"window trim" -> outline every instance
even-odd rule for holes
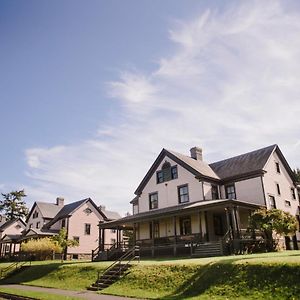
[[[276,199],[274,195],[268,194],[268,198],[270,209],[276,209],[277,207],[276,203]],[[274,205],[271,204],[271,200],[269,199],[272,197],[274,201]]]
[[[291,208],[291,201],[287,200],[285,200],[285,207],[287,207]]]
[[[149,210],[159,209],[158,208],[158,192],[152,192],[154,193],[149,193],[148,200],[149,198]],[[150,205],[154,202],[151,202],[151,197],[155,195],[157,195],[157,200],[156,198],[157,203],[156,207],[152,207],[152,205]]]
[[[219,192],[219,188],[217,184],[211,184],[211,196],[212,200],[219,200],[220,198]],[[214,197],[213,188],[216,188],[216,193],[217,197],[215,199]]]
[[[85,227],[84,225],[84,234],[87,235],[91,235],[91,223],[84,223]],[[86,229],[89,228],[89,230]],[[88,225],[90,226],[87,226]]]
[[[232,184],[228,184],[224,186],[225,190],[225,193],[226,199],[232,200],[236,200],[237,198],[236,192],[235,183],[230,183]],[[230,188],[228,187],[233,187],[234,191],[234,198],[229,198],[227,188]]]
[[[290,188],[292,196],[292,200],[297,200],[295,189],[296,188],[292,187]]]
[[[189,191],[189,189],[188,184],[182,184],[184,185],[177,186],[178,202],[180,204],[184,204],[190,202]],[[187,188],[187,192],[188,193],[184,194],[181,195],[180,193],[180,189],[184,188],[186,187]],[[181,196],[183,196],[184,196],[187,195],[187,199],[189,200],[186,201],[181,201]]]
[[[281,195],[281,191],[279,183],[276,182],[275,185],[276,183],[276,187],[277,195],[280,196]]]
[[[180,235],[183,236],[187,236],[192,234],[192,223],[191,216],[189,215],[187,216],[183,216],[179,218],[179,227]],[[184,229],[184,226],[183,225],[185,220],[189,220],[189,232],[185,231],[187,230],[182,230]],[[186,232],[184,233],[183,231],[184,231]]]

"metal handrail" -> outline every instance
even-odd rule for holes
[[[103,276],[107,273],[114,267],[118,265],[120,265],[119,266],[118,270],[117,270],[111,274],[110,274],[109,278],[104,279],[102,283],[104,283],[105,284],[108,280],[109,282],[110,277],[115,275],[119,273],[126,267],[134,260],[137,258],[140,263],[140,257],[139,253],[140,247],[137,245],[136,245],[129,250],[122,256],[105,269],[102,275]],[[98,277],[97,282],[97,284],[100,278],[99,275],[99,271],[98,273]],[[127,262],[123,265],[122,266],[122,261],[123,263],[126,259]],[[138,255],[136,255],[136,252],[138,252]]]
[[[20,268],[26,264],[28,262],[27,261],[23,262],[15,262],[11,264],[7,267],[3,269],[0,270],[0,279],[4,278],[6,276],[3,274],[7,274],[11,272],[10,271],[14,270],[12,269],[17,270],[19,268]]]

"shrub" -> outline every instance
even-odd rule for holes
[[[53,257],[53,253],[61,253],[62,250],[60,246],[55,242],[51,239],[47,237],[44,238],[36,239],[29,240],[28,242],[22,244],[21,247],[22,252],[26,253],[26,254],[31,256],[35,259],[40,260],[50,259]]]

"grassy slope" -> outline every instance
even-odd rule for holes
[[[257,299],[261,298],[270,299],[297,299],[300,292],[300,251],[286,251],[288,252],[237,256],[197,259],[189,259],[151,260],[143,261],[132,269],[131,273],[103,292],[110,294],[123,295],[146,298],[171,299],[230,299],[234,298],[247,299]],[[8,282],[77,290],[84,289],[92,283],[96,278],[98,271],[102,272],[107,267],[108,263],[64,263],[56,262],[40,263],[36,262],[32,267],[12,277]]]

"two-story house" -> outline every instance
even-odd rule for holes
[[[56,203],[38,202],[34,203],[30,211],[26,220],[26,224],[23,222],[22,230],[13,236],[8,236],[0,241],[7,250],[4,254],[12,254],[12,249],[15,250],[14,245],[19,249],[19,244],[33,238],[50,237],[59,233],[60,228],[66,228],[67,234],[67,238],[77,240],[79,245],[75,247],[68,247],[66,250],[66,258],[71,259],[90,258],[92,254],[92,250],[99,246],[99,230],[98,226],[99,222],[105,222],[120,218],[119,214],[106,210],[103,206],[97,207],[93,200],[89,198],[64,205],[64,198],[58,196]],[[111,231],[106,234],[104,242],[111,245],[116,239],[116,231]],[[6,245],[10,245],[9,249]]]
[[[217,247],[221,248],[219,252],[224,253],[222,241],[228,239],[241,240],[247,229],[249,216],[258,207],[277,208],[287,211],[294,215],[299,215],[299,196],[297,192],[295,179],[292,171],[277,144],[265,148],[220,161],[209,164],[203,161],[201,148],[195,147],[190,150],[192,155],[188,156],[172,151],[163,149],[135,191],[136,196],[131,202],[133,209],[133,215],[111,222],[99,225],[101,230],[120,227],[127,228],[133,228],[136,243],[141,245],[141,250],[148,254],[157,255],[174,253],[174,255],[195,251],[192,246],[197,245],[205,252],[205,246],[208,252]],[[300,240],[300,235],[297,231],[297,239]]]

